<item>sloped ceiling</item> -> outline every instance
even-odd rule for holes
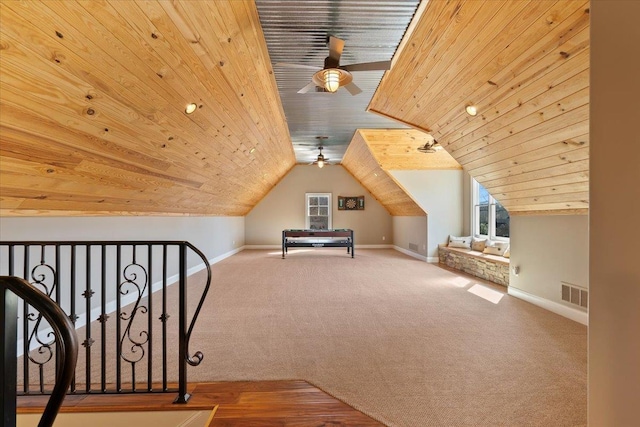
[[[425,212],[389,174],[382,168],[368,144],[365,136],[368,131],[357,130],[354,135],[344,156],[342,163],[346,170],[370,192],[374,198],[384,206],[392,216],[425,216]]]
[[[244,1],[112,1],[42,1],[0,2],[1,65],[0,70],[0,207],[2,215],[29,214],[119,214],[142,213],[245,215],[295,165],[295,157],[255,5]],[[199,108],[191,115],[185,114],[185,106],[193,101]]]
[[[440,150],[433,153],[422,153],[417,150],[427,143],[433,143],[433,136],[415,129],[362,129],[358,131],[364,139],[371,152],[382,169],[386,171],[395,170],[441,170],[462,169],[461,165],[448,153],[444,150]]]
[[[386,73],[369,106],[370,111],[432,134],[454,158],[513,214],[540,213],[585,213],[588,207],[589,86],[589,1],[464,1],[423,1],[394,59],[392,69]],[[479,112],[474,118],[465,113],[466,105],[476,105]]]
[[[166,214],[245,215],[297,162],[256,7],[253,1],[0,1],[0,214]],[[462,167],[478,180],[513,214],[587,212],[588,205],[589,1],[429,1],[423,0],[367,109],[385,118],[386,128],[396,123],[431,133]],[[372,23],[365,36],[355,32],[346,42],[344,63],[385,59],[372,56],[354,57],[374,40],[388,48],[384,25]],[[321,33],[333,33],[335,24],[349,28],[339,14],[368,16],[356,7],[339,8],[345,2],[329,1],[313,7],[330,18]],[[391,158],[396,137],[391,134],[377,141],[387,149],[366,148],[372,169],[381,165],[384,152]],[[319,132],[331,137],[332,116],[308,115],[323,126],[306,131],[299,144]],[[376,197],[386,206],[405,204],[394,191]],[[393,2],[369,2],[383,11],[393,21]],[[291,19],[284,15],[268,17],[285,32]],[[467,104],[476,104],[480,114],[472,118],[463,111]],[[375,196],[377,184],[353,173]],[[350,143],[354,153],[363,147],[358,132]],[[202,108],[186,116],[184,106],[192,101]],[[337,123],[344,123],[349,115],[340,103]],[[312,37],[315,51],[323,51],[322,40]],[[297,23],[301,35],[314,29]],[[344,166],[355,170],[354,163],[345,158]],[[389,212],[415,212],[409,207]],[[334,141],[338,151],[344,142]]]

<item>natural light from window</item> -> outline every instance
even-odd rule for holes
[[[468,292],[480,297],[494,304],[498,304],[504,295],[503,293],[494,290],[485,286],[479,284],[475,284],[475,285],[468,289]]]
[[[456,287],[463,288],[467,286],[470,282],[469,280],[463,277],[456,277],[451,280],[451,283]]]

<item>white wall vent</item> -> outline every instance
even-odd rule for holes
[[[565,282],[561,282],[561,294],[562,300],[571,304],[575,305],[588,309],[588,290],[582,287]]]

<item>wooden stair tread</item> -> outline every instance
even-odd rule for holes
[[[172,393],[100,394],[84,395],[68,395],[60,412],[109,412],[132,411],[195,410],[217,409],[209,426],[303,426],[328,424],[334,426],[380,426],[381,424],[332,396],[302,380],[287,380],[285,381],[247,381],[200,383],[190,385],[189,390],[192,398],[185,404],[173,404],[176,394]],[[18,396],[18,413],[41,413],[49,396]]]

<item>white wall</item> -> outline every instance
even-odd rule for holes
[[[589,369],[588,420],[590,426],[637,426],[640,419],[640,151],[640,138],[638,130],[640,115],[640,57],[637,53],[640,40],[640,2],[619,0],[591,1],[590,167],[590,272]]]
[[[400,248],[403,252],[407,251],[415,253],[423,257],[428,261],[437,262],[437,259],[428,260],[426,247],[427,243],[427,216],[393,216],[392,219],[394,240],[393,241],[394,246]]]
[[[463,234],[464,222],[463,178],[465,174],[462,170],[426,170],[406,171],[389,171],[395,179],[410,195],[413,199],[427,214],[427,256],[431,258],[438,256],[437,249],[439,243],[447,243],[449,234],[458,235]]]
[[[391,216],[384,207],[373,198],[369,192],[340,165],[327,166],[321,169],[316,166],[306,165],[297,165],[291,171],[269,194],[262,199],[246,217],[245,224],[246,245],[281,245],[281,231],[285,229],[305,227],[305,192],[332,193],[332,228],[349,228],[354,230],[355,245],[393,244],[393,234]],[[337,196],[359,196],[365,195],[365,209],[358,211],[337,210]]]
[[[206,217],[184,216],[174,217],[114,216],[112,217],[4,217],[0,219],[0,240],[5,241],[27,240],[48,241],[92,240],[186,240],[199,248],[209,260],[244,246],[244,217]]]
[[[574,308],[576,307],[561,300],[561,281],[567,282],[588,289],[589,252],[588,231],[588,217],[584,215],[550,215],[548,216],[512,216],[510,224],[511,267],[518,266],[520,270],[518,277],[511,273],[509,287],[518,289],[541,298]]]

